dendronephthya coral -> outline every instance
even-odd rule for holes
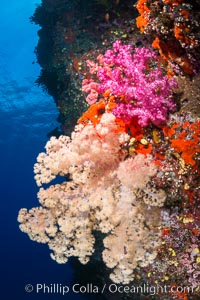
[[[46,153],[39,154],[34,170],[36,182],[39,186],[44,183],[48,183],[58,175],[68,178],[63,183],[52,185],[47,188],[40,188],[38,196],[41,207],[34,208],[29,211],[22,209],[18,218],[21,230],[29,234],[30,238],[38,242],[47,243],[52,252],[51,257],[60,263],[65,263],[70,256],[76,256],[82,264],[87,263],[94,250],[94,238],[93,231],[99,231],[105,234],[104,243],[103,259],[106,265],[113,270],[111,275],[112,281],[127,283],[133,279],[133,270],[138,265],[143,266],[153,262],[156,255],[156,248],[160,242],[160,234],[157,227],[159,222],[155,223],[146,216],[146,211],[157,214],[158,221],[160,212],[157,208],[163,205],[165,198],[165,193],[152,188],[150,196],[148,184],[152,176],[156,175],[157,169],[150,155],[139,154],[124,161],[126,155],[121,152],[123,144],[127,142],[129,138],[126,133],[115,133],[118,126],[115,122],[116,118],[112,113],[105,113],[96,127],[92,125],[83,126],[78,125],[70,138],[62,135],[57,139],[52,137],[46,146]],[[144,193],[146,197],[142,197],[140,191]],[[156,201],[151,201],[152,197],[156,197]]]

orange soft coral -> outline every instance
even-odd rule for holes
[[[175,134],[175,130],[179,125],[179,123],[175,123],[170,127],[167,126],[163,127],[163,131],[165,135],[165,136],[170,137],[171,137]]]
[[[145,0],[139,0],[136,6],[137,9],[140,14],[142,15],[146,13],[150,12],[150,10],[146,4],[147,1]]]
[[[171,141],[171,143],[172,147],[176,150],[175,151],[182,153],[181,155],[185,162],[188,164],[193,165],[191,166],[195,165],[195,161],[193,158],[194,154],[195,156],[196,149],[196,145],[195,141],[191,140],[189,140],[175,139]]]
[[[200,121],[196,121],[195,123],[184,122],[182,126],[178,123],[173,124],[172,128],[164,127],[163,130],[164,134],[169,138],[171,145],[174,149],[176,152],[180,153],[180,154],[182,158],[185,162],[193,167],[196,163],[195,159],[194,158],[197,153],[200,153],[199,139],[200,133]],[[176,128],[178,132],[180,133],[176,134]]]
[[[139,0],[136,6],[137,9],[140,14],[140,16],[136,18],[136,23],[137,27],[142,31],[140,32],[144,32],[145,28],[146,27],[148,23],[148,19],[147,15],[150,11],[150,10],[146,4],[146,0]]]
[[[152,43],[152,47],[158,49],[160,48],[160,41],[158,37],[157,38],[157,35]]]
[[[137,27],[142,31],[140,32],[144,32],[145,28],[146,27],[148,23],[148,19],[144,16],[140,16],[136,18],[136,23]]]
[[[83,124],[84,126],[88,124],[89,122],[93,124],[93,125],[97,125],[99,123],[102,116],[105,111],[105,102],[102,100],[96,103],[91,105],[87,111],[79,118],[78,123],[79,124]]]
[[[136,148],[136,153],[145,154],[143,155],[151,154],[152,150],[152,144],[148,143],[147,145],[138,144]]]
[[[102,99],[98,102],[94,104],[92,104],[86,112],[79,118],[78,123],[79,124],[81,124],[85,126],[91,123],[95,126],[100,122],[102,115],[106,112],[110,113],[115,106],[114,97],[115,96],[111,96],[111,97],[105,101]],[[125,122],[118,118],[117,119],[116,117],[115,122],[117,126],[115,129],[115,133],[123,132],[127,132],[127,124],[123,123]]]

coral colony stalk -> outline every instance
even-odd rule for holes
[[[32,240],[47,244],[52,252],[51,257],[59,263],[66,263],[69,257],[76,256],[82,264],[87,263],[94,252],[95,231],[102,233],[104,248],[102,254],[103,261],[111,271],[110,277],[114,282],[126,284],[141,278],[154,284],[162,282],[163,275],[169,286],[181,281],[196,288],[198,284],[200,255],[198,246],[199,228],[199,191],[197,183],[199,178],[198,157],[200,152],[199,139],[199,121],[175,117],[167,121],[168,115],[175,107],[172,97],[176,81],[165,77],[157,62],[157,56],[147,48],[134,48],[130,45],[123,45],[119,40],[113,44],[113,49],[107,50],[105,54],[97,56],[97,62],[87,61],[89,72],[83,82],[83,91],[87,93],[87,101],[91,105],[81,117],[71,136],[52,137],[46,144],[46,152],[39,154],[34,169],[37,186],[49,183],[58,175],[63,176],[63,183],[40,188],[38,198],[41,205],[28,211],[24,208],[20,210],[18,218],[21,230],[29,235]],[[177,300],[181,294],[173,293],[172,297]],[[183,235],[185,244],[178,238]],[[182,268],[185,263],[185,273]],[[177,267],[175,274],[173,267]],[[164,275],[167,270],[169,276]]]

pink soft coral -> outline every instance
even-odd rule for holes
[[[98,97],[98,91],[97,93],[98,84],[91,79],[90,80],[86,79],[84,79],[82,83],[82,91],[88,93],[89,93],[86,99],[86,100],[90,105],[96,102]]]
[[[174,109],[175,105],[172,100],[172,89],[178,85],[173,78],[169,79],[164,75],[160,67],[157,66],[158,58],[154,52],[145,48],[135,48],[133,53],[133,48],[131,44],[126,45],[122,45],[121,41],[116,41],[113,45],[113,50],[107,50],[103,58],[98,59],[99,65],[87,60],[91,75],[97,72],[98,83],[94,86],[94,82],[92,79],[90,85],[94,87],[87,90],[85,88],[85,81],[83,81],[83,91],[88,92],[89,94],[87,100],[90,103],[94,103],[97,99],[97,94],[102,94],[109,90],[111,94],[117,97],[125,96],[125,101],[119,100],[113,112],[118,117],[129,120],[133,117],[138,117],[138,123],[142,126],[146,126],[151,122],[156,125],[160,125],[166,121],[168,116],[168,112]]]

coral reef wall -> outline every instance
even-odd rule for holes
[[[31,21],[41,25],[39,44],[36,49],[39,62],[43,68],[37,82],[53,95],[59,110],[63,133],[55,132],[45,146],[45,151],[39,154],[34,169],[36,183],[40,188],[38,194],[39,206],[29,210],[22,208],[19,213],[20,229],[29,235],[30,239],[48,245],[52,258],[59,263],[66,263],[70,257],[76,257],[83,266],[90,261],[99,263],[104,271],[101,275],[101,282],[121,284],[128,290],[120,299],[132,298],[132,285],[137,286],[147,284],[158,289],[153,295],[144,290],[139,293],[150,299],[198,299],[200,279],[200,250],[199,246],[200,228],[200,216],[199,164],[200,160],[199,45],[199,5],[196,0],[192,4],[185,0],[139,1],[56,1],[47,0],[37,7]],[[55,184],[53,180],[59,177],[61,182]]]

